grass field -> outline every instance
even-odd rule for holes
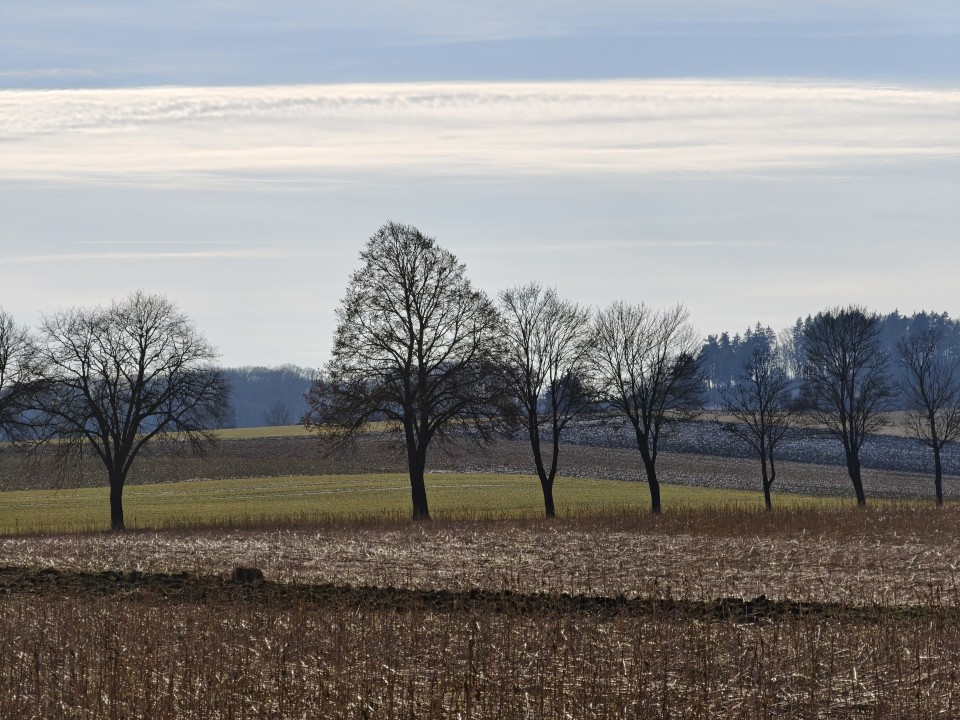
[[[410,504],[409,478],[401,474],[368,474],[213,480],[128,486],[124,493],[125,520],[129,529],[143,529],[253,526],[269,522],[307,523],[335,518],[406,518]],[[543,514],[542,497],[538,480],[533,476],[486,473],[433,474],[426,476],[432,515],[438,518],[515,518],[538,517]],[[0,492],[0,535],[35,532],[53,533],[108,529],[108,491],[105,487],[62,490]],[[557,479],[555,494],[559,514],[576,516],[648,510],[649,497],[646,483],[569,478]],[[761,509],[761,493],[664,485],[662,489],[663,504],[669,509],[710,506]],[[775,502],[782,507],[813,504],[823,506],[839,505],[840,500],[792,495],[778,495]]]
[[[234,428],[217,430],[216,434],[219,439],[228,440],[263,439],[283,437],[304,437],[312,434],[301,423],[296,425],[272,426],[245,428]],[[366,429],[371,432],[382,432],[389,428],[391,424],[384,422],[373,422],[368,424]]]
[[[217,430],[216,434],[219,439],[226,440],[270,438],[283,437],[297,437],[306,436],[309,434],[303,425],[299,425],[258,427],[252,428],[234,428]]]

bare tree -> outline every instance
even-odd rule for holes
[[[593,396],[585,386],[590,335],[590,312],[574,303],[560,299],[555,290],[532,283],[500,293],[500,304],[506,349],[505,372],[511,393],[518,403],[525,422],[543,495],[546,517],[555,517],[553,489],[558,463],[561,433],[571,420],[592,405]],[[550,447],[548,461],[544,461],[540,437],[545,430]]]
[[[756,348],[746,362],[742,373],[733,387],[721,388],[720,393],[723,400],[725,412],[735,420],[724,424],[724,428],[752,449],[760,459],[762,484],[766,510],[772,510],[771,488],[776,478],[775,454],[778,446],[791,429],[794,413],[790,393],[792,383],[786,363],[775,350],[768,348]]]
[[[495,405],[504,390],[495,372],[495,359],[500,356],[499,319],[491,301],[467,281],[464,265],[416,228],[389,222],[378,230],[361,253],[362,267],[351,275],[345,298],[337,311],[338,324],[331,357],[323,377],[315,383],[306,397],[310,410],[304,418],[306,427],[323,431],[319,436],[334,448],[348,441],[374,420],[395,421],[407,454],[414,520],[430,519],[424,480],[427,451],[433,439],[443,439],[452,428],[462,432],[471,424],[479,440],[490,438],[488,421],[498,414]]]
[[[901,387],[907,406],[907,427],[913,436],[932,449],[934,458],[936,506],[943,506],[941,451],[944,445],[960,438],[960,359],[947,347],[942,326],[931,325],[915,332],[910,332],[898,345],[900,360],[904,373]]]
[[[49,386],[40,403],[56,450],[65,455],[89,445],[107,469],[110,492],[111,526],[115,531],[124,529],[122,495],[127,476],[137,456],[148,443],[161,436],[172,441],[182,441],[199,453],[212,438],[212,431],[228,404],[229,386],[215,362],[218,354],[193,326],[190,320],[165,297],[138,292],[107,307],[75,308],[43,318],[40,353],[49,373]]]
[[[23,439],[35,428],[29,411],[43,386],[43,371],[37,348],[26,327],[18,325],[10,314],[0,308],[0,439],[9,440]]]
[[[660,441],[666,429],[673,423],[693,419],[698,415],[703,402],[704,382],[700,368],[701,340],[688,320],[688,311],[681,304],[665,310],[655,310],[643,304],[635,305],[615,302],[597,316],[593,341],[593,371],[603,401],[616,412],[626,416],[634,430],[637,444],[644,465],[650,492],[652,513],[659,513],[661,509],[659,482],[656,467]]]
[[[804,327],[802,346],[802,397],[812,423],[823,427],[842,443],[848,474],[853,484],[858,505],[864,506],[866,502],[861,473],[860,450],[869,433],[875,432],[887,423],[884,412],[890,409],[895,387],[889,376],[889,359],[881,342],[879,317],[857,306],[822,311]]]

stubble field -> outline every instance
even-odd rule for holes
[[[0,718],[540,718],[948,718],[960,716],[960,518],[954,505],[938,511],[925,503],[886,502],[859,512],[848,502],[800,503],[771,513],[720,501],[677,505],[656,518],[645,513],[643,487],[632,483],[638,506],[545,521],[537,519],[441,520],[414,526],[400,518],[331,516],[308,523],[261,522],[242,529],[200,529],[3,537],[0,543]],[[687,478],[717,477],[716,487],[751,478],[750,466],[731,458],[689,457]],[[608,476],[630,471],[628,456],[577,447],[567,467],[597,468],[605,456]],[[838,469],[800,464],[783,476],[809,490],[829,487]],[[489,456],[483,468],[469,466],[478,455],[450,456],[448,469],[511,470],[522,456]],[[387,453],[361,454],[335,461],[368,472],[390,470]],[[894,491],[922,483],[916,475],[875,472],[869,479]],[[234,578],[237,566],[258,568],[264,576]],[[671,472],[680,473],[686,461],[676,455]]]

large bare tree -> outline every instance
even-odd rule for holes
[[[556,513],[553,492],[558,463],[561,433],[571,420],[592,405],[593,395],[586,387],[590,333],[590,311],[571,302],[560,299],[555,290],[531,283],[524,286],[505,290],[499,296],[505,343],[505,374],[511,393],[518,404],[526,426],[543,495],[546,517],[554,517]],[[549,457],[545,460],[541,445],[541,434],[545,434],[549,447]]]
[[[652,309],[644,304],[636,305],[615,302],[597,315],[593,340],[592,368],[603,402],[617,413],[625,416],[634,430],[637,446],[644,465],[651,498],[651,511],[656,514],[661,511],[660,489],[656,466],[661,438],[670,424],[695,418],[702,406],[704,388],[700,354],[702,342],[689,320],[688,312],[682,304],[663,310]]]
[[[336,447],[350,440],[375,420],[393,421],[403,440],[408,462],[414,520],[430,519],[424,477],[428,448],[435,439],[444,439],[452,428],[463,434],[470,425],[480,440],[489,437],[489,420],[497,415],[496,402],[502,398],[503,386],[496,373],[495,361],[500,355],[499,319],[492,302],[481,292],[473,288],[456,257],[414,227],[390,222],[378,229],[361,253],[362,267],[352,274],[345,297],[336,313],[338,320],[331,357],[322,376],[306,395],[310,410],[304,419],[306,427],[320,431],[320,438]]]
[[[766,510],[772,510],[771,488],[776,478],[775,453],[780,443],[789,432],[793,423],[794,412],[790,391],[793,382],[789,374],[786,363],[780,354],[767,347],[755,349],[744,365],[743,372],[733,386],[721,388],[720,393],[724,403],[724,412],[734,418],[732,422],[725,423],[724,428],[753,450],[760,460],[762,485]]]
[[[17,324],[9,313],[0,308],[0,440],[18,440],[30,435],[35,426],[31,419],[30,409],[43,386],[42,366],[35,343],[26,327]]]
[[[914,437],[932,449],[934,457],[935,498],[937,506],[943,506],[941,451],[946,444],[960,438],[960,359],[945,341],[944,332],[942,326],[932,325],[909,333],[898,345],[903,374],[901,386],[907,409],[906,421],[908,429]]]
[[[810,419],[816,426],[823,427],[842,443],[847,471],[853,485],[858,505],[864,506],[866,501],[861,472],[860,451],[867,436],[886,425],[885,411],[889,410],[895,394],[895,387],[889,375],[889,358],[881,341],[879,317],[858,305],[822,311],[804,327],[802,342],[802,398]]]
[[[56,451],[65,454],[90,446],[106,468],[110,490],[111,529],[124,530],[123,491],[129,471],[142,449],[159,436],[201,452],[228,405],[229,385],[216,365],[217,353],[183,313],[165,297],[138,292],[106,307],[74,308],[45,317],[40,330],[40,354],[48,371],[48,386],[40,404]]]

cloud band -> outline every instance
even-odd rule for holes
[[[339,172],[370,171],[483,175],[522,173],[709,173],[906,160],[955,161],[960,155],[960,91],[792,81],[629,80],[540,83],[463,83],[34,91],[0,91],[0,178],[132,178],[139,182],[185,175],[196,177],[250,175],[275,172],[335,175]]]

